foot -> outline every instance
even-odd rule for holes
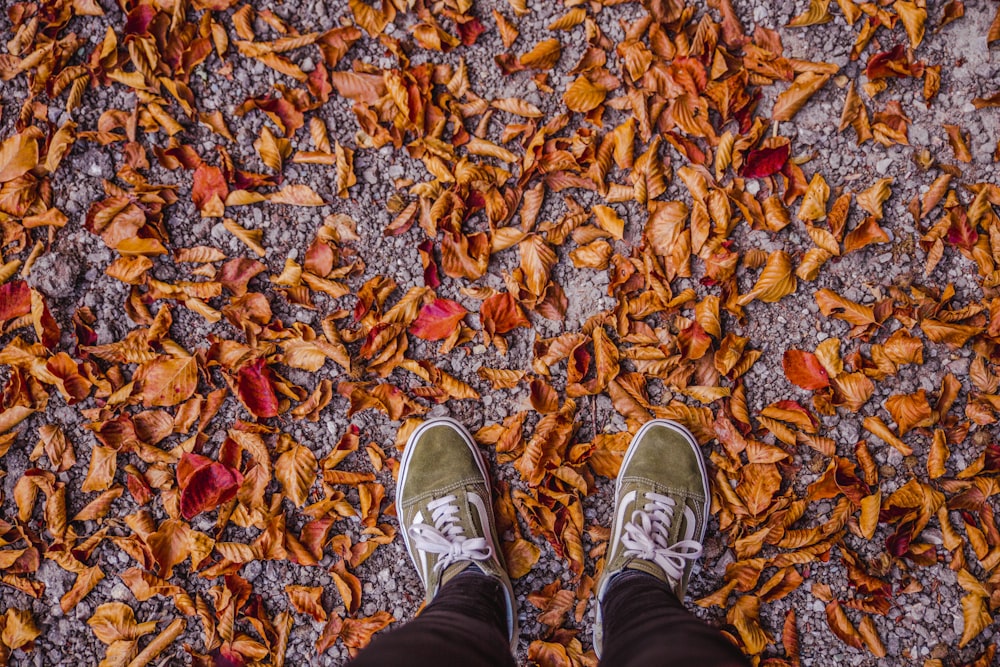
[[[495,528],[489,478],[484,460],[472,438],[462,425],[448,417],[426,421],[416,429],[407,441],[400,466],[396,498],[405,545],[426,590],[426,602],[430,602],[446,582],[468,567],[475,566],[485,574],[496,577],[504,584],[508,634],[513,648],[517,635],[515,603],[512,586],[503,561]]]
[[[626,569],[634,569],[653,575],[670,586],[679,599],[683,601],[692,566],[701,555],[709,508],[709,487],[704,461],[696,440],[686,428],[669,420],[657,419],[646,423],[633,438],[625,454],[616,483],[614,511],[607,561],[597,590],[597,618],[594,628],[594,648],[599,657],[603,649],[602,602],[612,579]]]

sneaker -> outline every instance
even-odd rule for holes
[[[517,618],[512,585],[504,564],[494,522],[489,478],[485,462],[470,434],[461,424],[449,418],[437,418],[426,421],[413,432],[407,441],[400,466],[396,499],[405,545],[426,590],[426,602],[430,602],[447,581],[473,564],[484,573],[497,578],[504,584],[509,639],[513,651],[517,636]]]
[[[613,578],[627,569],[638,570],[654,576],[670,586],[679,599],[683,600],[693,564],[701,555],[709,508],[709,485],[704,461],[697,441],[687,429],[673,421],[657,419],[648,422],[637,432],[626,451],[616,483],[614,511],[607,561],[597,591],[597,618],[594,627],[594,649],[598,656],[602,654],[603,636],[601,604]]]

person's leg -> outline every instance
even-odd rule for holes
[[[470,667],[513,667],[515,663],[510,652],[507,630],[506,607],[502,582],[471,567],[455,576],[444,585],[432,603],[427,606],[419,616],[399,628],[377,638],[350,663],[350,667],[390,667],[396,665],[406,665],[412,667],[439,667],[443,665],[460,665]]]
[[[396,493],[397,513],[405,546],[424,586],[427,606],[419,617],[374,642],[357,656],[352,665],[468,665],[472,667],[513,666],[511,651],[518,632],[516,605],[513,589],[504,564],[493,516],[490,484],[486,464],[471,435],[455,420],[440,418],[426,421],[409,436],[400,464]]]
[[[601,667],[687,667],[694,666],[717,667],[747,667],[749,663],[739,650],[716,629],[699,619],[685,609],[668,585],[651,575],[637,570],[628,570],[618,575],[610,584],[603,600],[604,647]]]
[[[594,627],[594,648],[606,667],[636,667],[648,665],[697,665],[724,667],[749,664],[720,633],[687,612],[681,605],[694,563],[700,556],[709,514],[709,487],[707,471],[697,441],[685,427],[672,421],[658,419],[646,423],[635,435],[625,454],[616,483],[614,508],[606,567],[597,588],[597,617]]]

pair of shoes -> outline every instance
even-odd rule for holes
[[[397,490],[397,504],[405,545],[426,590],[426,600],[430,602],[446,582],[472,565],[504,584],[508,635],[513,650],[517,640],[517,619],[515,595],[501,555],[493,517],[489,477],[483,457],[465,427],[450,418],[438,418],[423,423],[408,439],[401,462]],[[599,657],[603,647],[601,603],[614,576],[630,569],[645,572],[668,584],[682,600],[694,562],[700,557],[708,514],[708,480],[702,455],[695,439],[683,426],[668,420],[653,420],[645,424],[634,437],[624,457],[616,485],[614,512],[607,562],[598,586],[594,646]]]

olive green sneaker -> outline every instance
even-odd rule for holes
[[[697,441],[685,427],[670,420],[657,419],[648,422],[637,432],[626,451],[616,483],[614,511],[607,560],[597,591],[597,618],[594,627],[594,649],[598,656],[603,652],[602,604],[612,578],[629,568],[653,575],[670,586],[679,599],[683,600],[693,564],[700,557],[709,511],[709,485],[704,461]]]
[[[489,477],[485,462],[472,437],[460,423],[449,418],[435,418],[422,423],[407,439],[400,466],[396,502],[405,545],[426,590],[426,602],[430,602],[446,582],[471,565],[503,582],[506,602],[507,628],[512,650],[517,640],[517,618],[514,593],[504,562],[494,522]]]

